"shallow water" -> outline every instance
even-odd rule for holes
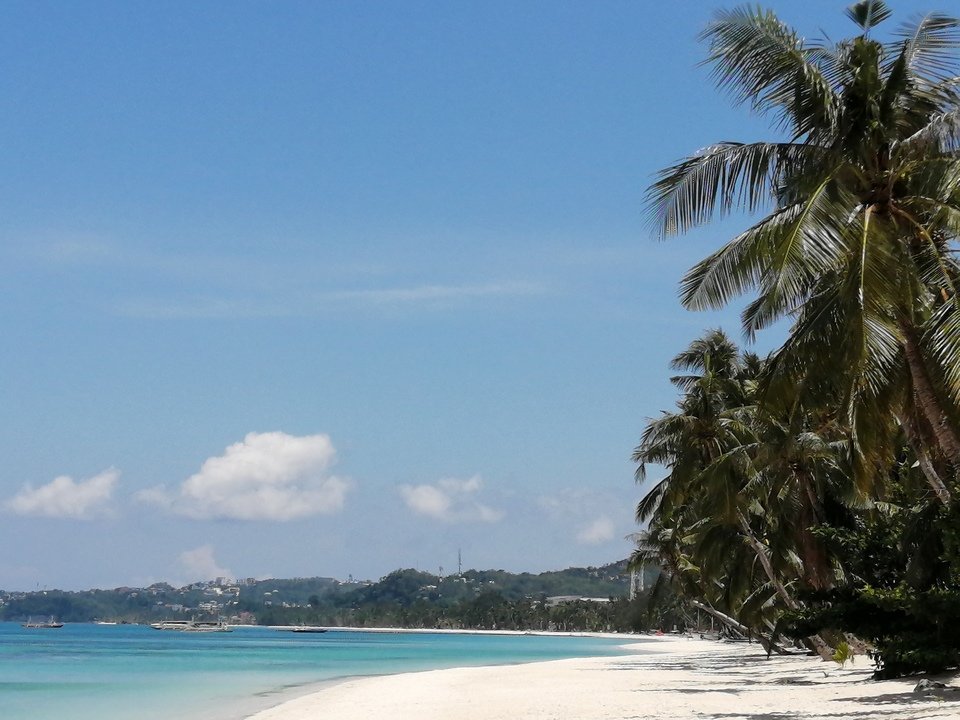
[[[461,666],[503,664],[574,657],[622,654],[623,640],[589,638],[447,634],[367,633],[336,631],[320,634],[300,634],[260,628],[238,628],[230,633],[185,633],[154,630],[146,626],[69,624],[58,630],[27,630],[14,623],[0,623],[0,717],[8,720],[234,720],[303,692],[315,684],[350,676],[383,674]]]

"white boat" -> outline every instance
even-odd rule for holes
[[[301,625],[282,628],[279,629],[299,633],[327,633],[327,628],[316,626],[306,626],[302,624]]]
[[[22,624],[22,628],[37,629],[54,629],[63,628],[63,622],[57,622],[52,616],[46,621],[39,621],[35,622],[29,617],[27,622]]]
[[[186,628],[192,621],[166,620],[150,624],[150,627],[157,630],[185,630]]]
[[[151,628],[159,630],[170,630],[184,632],[232,632],[232,628],[221,619],[216,621],[201,621],[190,619],[192,620],[168,620],[150,624]]]

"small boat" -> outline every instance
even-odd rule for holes
[[[27,622],[22,624],[22,628],[37,629],[54,629],[63,628],[63,622],[57,622],[52,616],[46,621],[39,621],[35,622],[29,617]]]
[[[327,633],[327,628],[316,626],[306,626],[302,624],[301,625],[282,628],[280,629],[298,633]]]
[[[232,628],[221,619],[216,621],[178,620],[168,620],[150,624],[151,628],[159,630],[170,630],[184,632],[232,632]]]

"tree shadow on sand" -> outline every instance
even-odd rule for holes
[[[733,720],[807,720],[811,718],[818,720],[870,720],[892,716],[905,717],[903,707],[880,710],[873,708],[866,708],[861,711],[843,711],[835,713],[817,713],[811,716],[807,711],[787,712],[771,712],[749,713],[740,712],[726,713],[710,713],[711,720],[719,720],[726,718]],[[944,717],[939,711],[936,715],[910,715],[911,720],[920,720],[925,717],[937,718]],[[930,707],[932,711],[940,708]]]
[[[936,704],[937,707],[957,707],[960,712],[960,693],[954,688],[944,688],[921,694],[913,692],[912,690],[903,692],[860,697],[845,698],[846,701],[880,704],[885,705],[889,704],[910,705]]]

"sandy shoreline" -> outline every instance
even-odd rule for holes
[[[845,668],[813,658],[798,656],[766,658],[758,645],[728,644],[672,637],[636,639],[625,636],[623,640],[644,653],[610,657],[573,659],[506,666],[462,668],[350,679],[253,715],[249,720],[365,720],[372,718],[399,720],[642,720],[658,718],[695,718],[702,720],[869,719],[918,720],[960,717],[960,691],[948,690],[925,696],[913,692],[917,678],[876,682],[869,679],[870,671],[866,657]],[[957,687],[957,676],[939,679]]]

